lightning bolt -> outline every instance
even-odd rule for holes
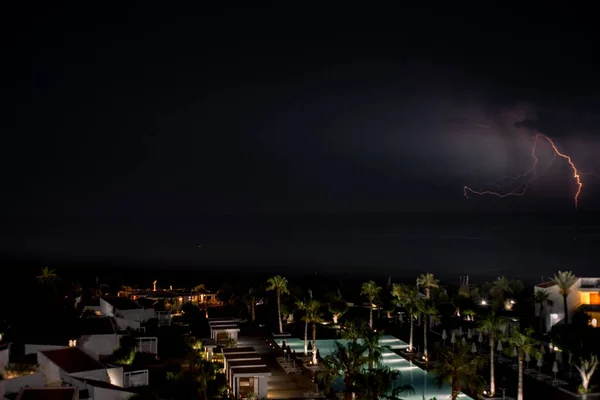
[[[488,195],[496,196],[502,198],[514,196],[523,196],[527,191],[532,183],[538,175],[537,170],[539,160],[536,154],[538,143],[542,139],[548,142],[554,153],[549,165],[544,172],[549,169],[556,157],[564,158],[570,166],[573,172],[573,177],[577,185],[577,189],[573,199],[575,208],[579,208],[579,200],[583,187],[581,176],[589,174],[596,176],[594,173],[581,173],[570,156],[560,151],[554,141],[549,137],[538,132],[535,137],[531,152],[531,156],[533,160],[531,168],[524,173],[513,177],[504,177],[496,180],[495,183],[501,180],[510,179],[517,181],[521,181],[519,185],[512,190],[504,192],[492,191],[493,190],[477,191],[465,185],[463,191],[465,197],[470,200],[469,194],[477,195],[481,196]]]

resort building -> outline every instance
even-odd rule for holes
[[[210,330],[211,338],[215,341],[217,345],[229,345],[237,343],[238,339],[238,335],[240,331],[238,324],[233,319],[229,318],[209,318],[208,321]]]
[[[141,326],[150,319],[155,318],[155,312],[153,308],[144,308],[136,302],[125,297],[104,297],[100,299],[100,305],[102,316],[113,317],[119,328],[125,330],[128,328],[135,330],[140,330]]]
[[[600,327],[600,278],[578,278],[570,288],[570,292],[567,298],[567,307],[570,316],[579,309],[585,312],[591,317],[591,325],[595,327]],[[549,295],[549,301],[552,303],[544,306],[544,315],[541,316],[545,321],[546,330],[548,331],[556,324],[564,320],[564,311],[563,298],[557,285],[550,281],[535,285],[534,292],[543,291]],[[536,310],[536,315],[539,316],[539,306]]]
[[[238,348],[223,348],[225,377],[230,390],[232,397],[236,399],[245,398],[252,393],[258,394],[258,398],[266,398],[268,389],[268,378],[272,374],[262,358],[252,347],[242,347]]]

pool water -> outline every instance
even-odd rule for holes
[[[414,393],[406,394],[403,393],[398,396],[405,400],[429,400],[435,397],[437,400],[450,399],[451,389],[447,384],[440,387],[434,384],[432,376],[411,362],[398,355],[391,350],[400,350],[408,348],[408,344],[391,335],[384,335],[381,344],[388,347],[384,352],[382,356],[382,363],[386,366],[401,373],[400,384],[405,385],[410,385],[414,388]],[[347,340],[340,339],[338,340],[317,340],[317,347],[321,357],[325,357],[335,350],[335,341],[346,344]],[[304,349],[304,340],[293,338],[286,338],[285,343],[298,353],[302,353]],[[458,397],[467,400],[472,400],[471,398],[463,394]],[[280,347],[284,340],[278,340],[277,343]]]

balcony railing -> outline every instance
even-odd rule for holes
[[[124,380],[123,384],[124,388],[143,386],[148,386],[149,383],[148,370],[142,370],[138,371],[124,372]]]

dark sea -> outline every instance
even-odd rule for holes
[[[383,278],[389,276],[401,279],[429,270],[445,280],[468,274],[474,279],[490,279],[499,275],[535,282],[551,275],[559,269],[574,271],[578,275],[599,275],[600,215],[577,213],[551,214],[394,214],[372,213],[368,214],[275,214],[255,216],[108,218],[63,219],[59,221],[23,221],[2,235],[3,268],[17,272],[48,265],[91,277],[100,274],[115,274],[125,280],[132,276],[150,281],[162,271],[169,275],[169,279],[187,281],[190,273],[217,278],[235,273],[240,276],[277,272],[291,276],[319,273],[359,279],[363,277]],[[173,277],[174,270],[186,271],[180,278]],[[157,271],[145,277],[140,271]]]

